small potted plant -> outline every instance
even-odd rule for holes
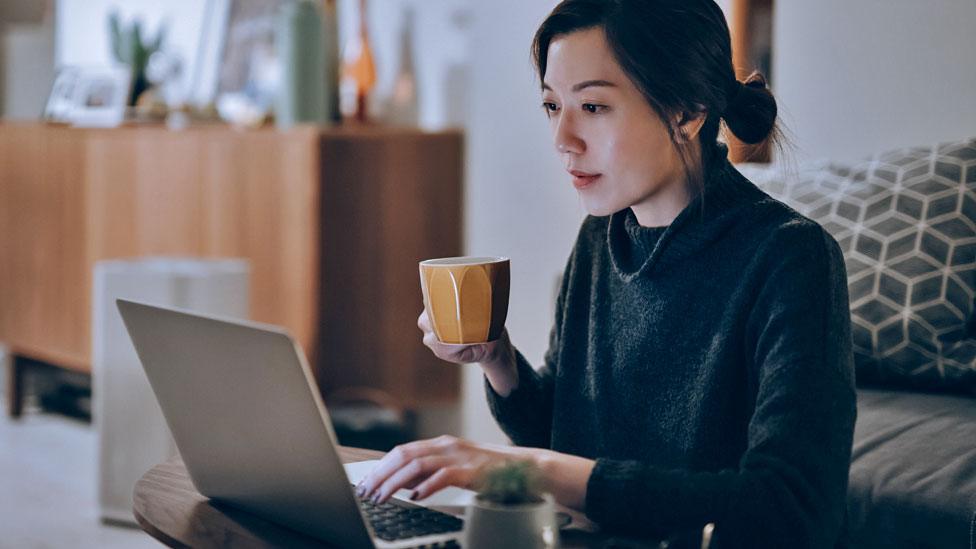
[[[486,470],[476,487],[478,494],[467,510],[465,520],[464,545],[465,549],[482,549],[486,548],[537,549],[558,547],[558,530],[554,501],[551,495],[542,491],[541,474],[530,461],[510,461]]]
[[[127,104],[135,107],[141,94],[149,88],[150,84],[146,76],[146,70],[150,57],[161,48],[166,34],[166,27],[161,25],[152,39],[144,39],[141,20],[135,20],[129,26],[122,24],[118,12],[112,12],[109,17],[109,26],[111,50],[116,60],[130,67],[133,81],[130,95]]]

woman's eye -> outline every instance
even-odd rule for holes
[[[608,106],[589,103],[584,103],[582,109],[588,112],[594,114],[602,112],[606,110]]]
[[[544,110],[547,114],[555,112],[559,109],[558,108],[556,104],[552,102],[544,102],[543,101],[542,106]]]

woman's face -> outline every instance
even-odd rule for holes
[[[603,29],[598,27],[559,36],[550,43],[543,86],[543,107],[548,115],[555,145],[587,211],[592,215],[603,216],[632,206],[642,224],[648,224],[641,217],[654,221],[655,216],[642,216],[640,210],[671,205],[676,214],[687,203],[682,164],[664,123],[617,63],[607,44]],[[673,220],[655,217],[665,225]]]

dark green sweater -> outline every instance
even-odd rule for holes
[[[537,372],[518,354],[519,385],[506,399],[499,396],[485,383],[492,414],[516,445],[547,448],[597,460],[587,486],[585,513],[604,529],[631,535],[664,538],[716,523],[712,547],[832,547],[842,543],[848,471],[856,412],[846,276],[842,254],[835,240],[818,225],[759,190],[722,157],[706,171],[705,189],[666,229],[639,228],[630,208],[606,217],[587,217],[565,269],[544,366]]]

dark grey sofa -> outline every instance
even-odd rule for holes
[[[856,163],[819,162],[795,170],[750,165],[740,166],[741,171],[765,191],[822,224],[837,240],[845,254],[852,314],[852,330],[858,385],[858,413],[850,474],[848,506],[848,541],[851,548],[976,548],[976,234],[976,138],[949,143],[885,152]]]
[[[895,390],[861,388],[858,392],[858,413],[850,474],[848,507],[851,547],[863,548],[976,548],[976,398]]]

